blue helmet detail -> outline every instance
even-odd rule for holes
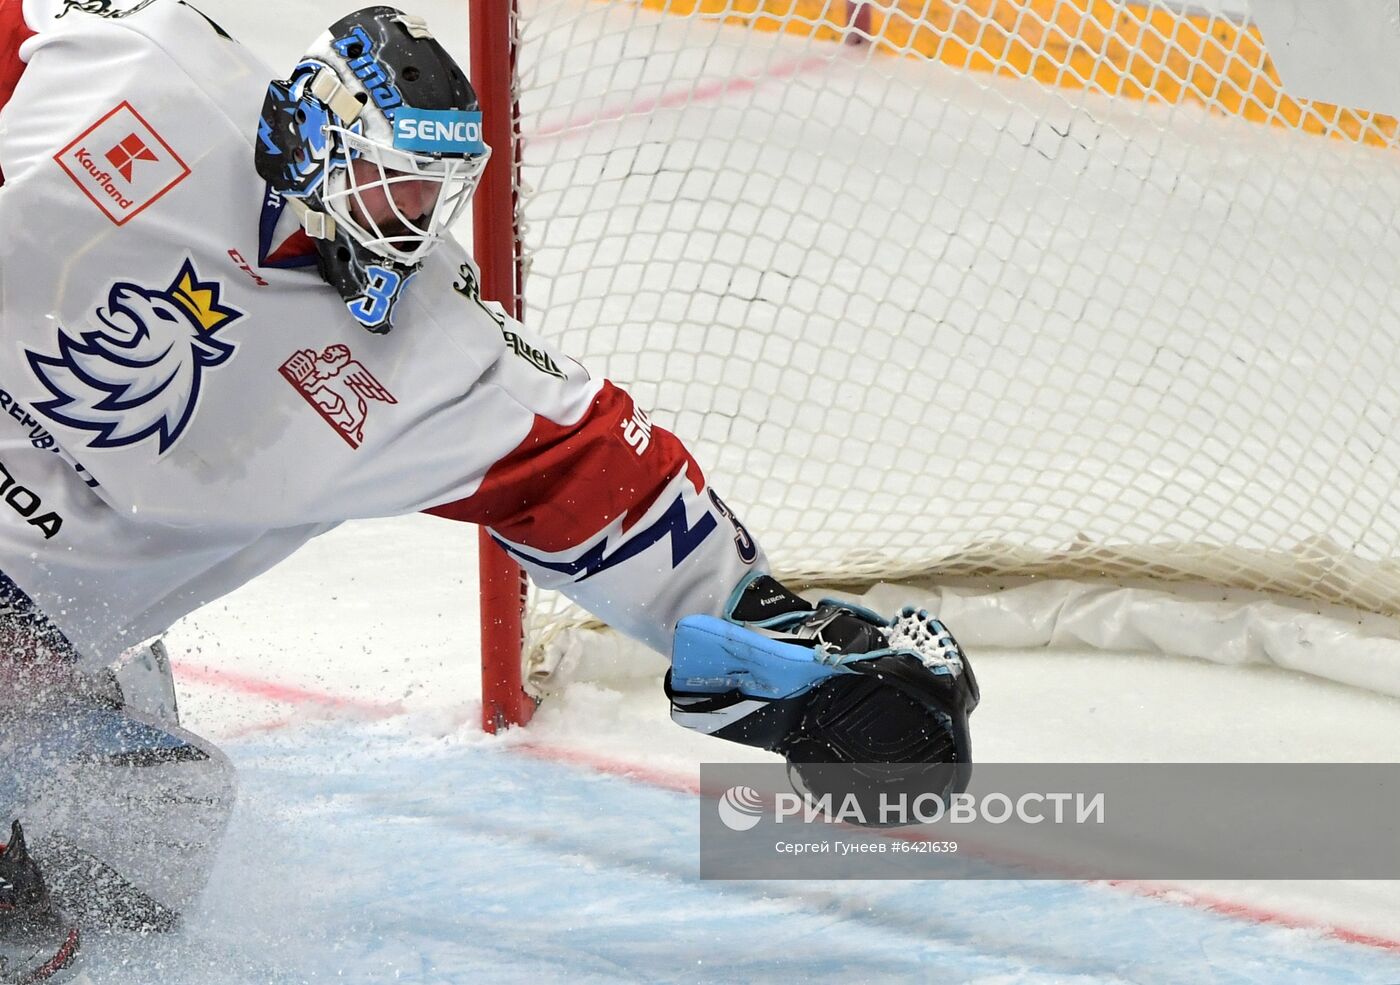
[[[355,156],[353,150],[338,150],[339,143],[331,138],[330,127],[334,125],[357,131],[358,124],[346,125],[322,102],[305,90],[322,66],[310,61],[299,64],[289,80],[270,82],[259,127],[257,152],[261,171],[277,171],[268,181],[278,192],[293,197],[305,197],[317,189],[324,180],[330,166],[347,162]]]
[[[363,85],[376,104],[391,121],[394,117],[394,110],[403,105],[404,99],[399,89],[390,78],[385,67],[376,56],[377,46],[363,26],[354,24],[344,36],[335,38],[332,44],[337,53],[346,58],[348,66]]]

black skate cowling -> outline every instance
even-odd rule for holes
[[[19,820],[12,823],[9,842],[0,846],[0,985],[32,985],[36,983],[56,981],[59,974],[72,967],[79,945],[79,931],[52,907],[48,891],[38,867],[28,851]]]

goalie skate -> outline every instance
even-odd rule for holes
[[[37,865],[28,853],[20,823],[16,819],[12,826],[9,840],[0,850],[0,985],[28,985],[34,983],[59,981],[73,966],[79,943],[79,930],[52,907],[47,888]]]

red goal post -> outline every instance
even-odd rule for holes
[[[518,107],[514,92],[515,48],[515,5],[513,0],[474,0],[470,8],[471,75],[483,113],[483,136],[493,152],[472,203],[474,256],[480,266],[482,297],[500,302],[513,317],[522,319],[522,256],[517,209],[519,180]],[[522,658],[527,587],[524,571],[482,530],[479,536],[479,558],[483,729],[492,733],[509,726],[527,723],[535,705],[522,686]]]
[[[1240,0],[1125,3],[1113,0],[527,0],[472,0],[472,70],[493,155],[474,203],[475,245],[485,293],[631,392],[694,448],[708,476],[765,546],[778,576],[805,586],[856,588],[897,580],[926,589],[965,644],[1039,645],[1067,638],[1126,649],[1157,647],[1214,659],[1267,660],[1400,694],[1400,219],[1400,127],[1392,117],[1288,94]],[[562,681],[595,627],[556,598],[523,600],[520,570],[482,538],[483,720],[489,730],[528,719],[535,694]]]

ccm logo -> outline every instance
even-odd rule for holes
[[[400,140],[418,140],[456,144],[467,143],[478,143],[483,140],[481,121],[447,121],[424,119],[400,118],[396,120],[397,135]]]
[[[250,276],[259,287],[266,287],[270,284],[257,273],[243,256],[235,249],[229,249],[228,255],[240,268]]]
[[[649,446],[651,438],[652,424],[644,411],[635,408],[633,418],[625,418],[621,420],[620,425],[623,431],[623,436],[628,445],[634,448],[638,456],[643,455]]]

